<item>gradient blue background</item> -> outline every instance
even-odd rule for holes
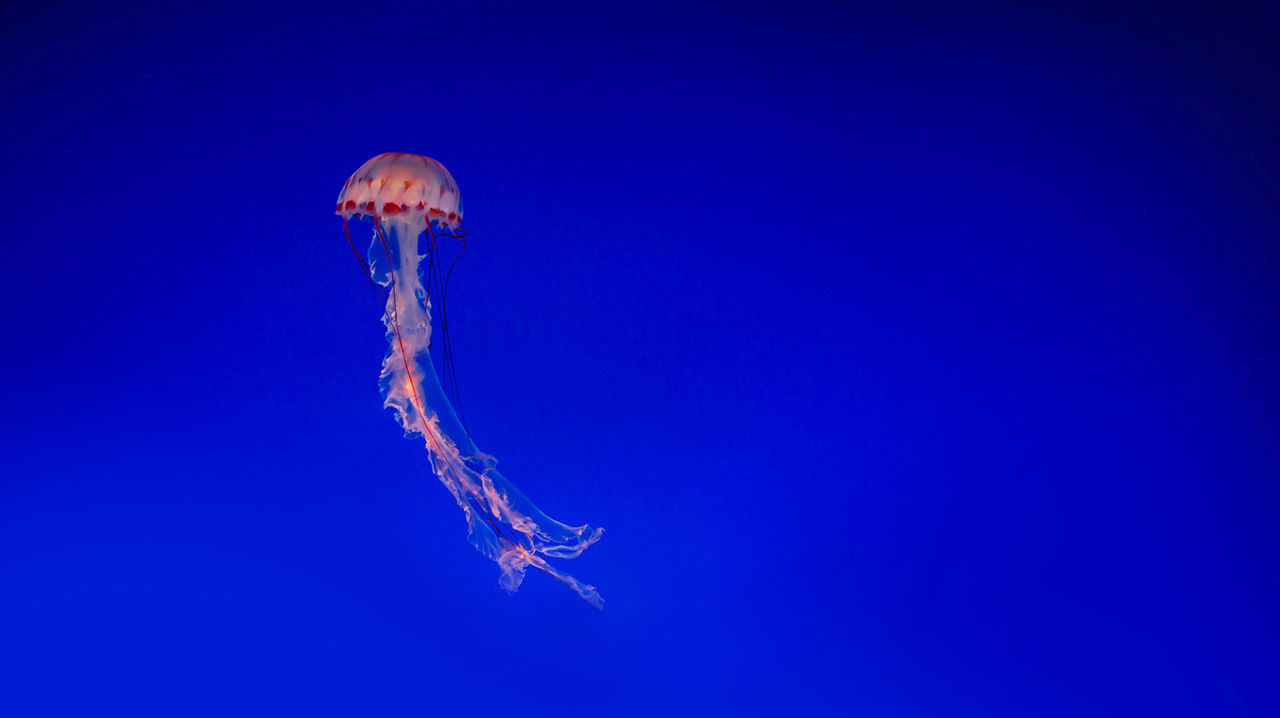
[[[3,10],[4,310],[0,506],[0,714],[25,715],[860,715],[883,716],[1275,715],[1277,708],[1280,249],[1276,16],[1255,8],[911,3],[579,6],[545,2],[207,7],[10,4]],[[340,185],[361,162],[384,150],[424,153],[444,161],[462,186],[472,243],[451,284],[451,323],[465,406],[476,440],[548,514],[607,527],[606,539],[564,568],[599,587],[608,604],[599,614],[540,574],[511,597],[498,589],[496,568],[467,545],[461,513],[380,404],[375,376],[385,347],[377,312],[331,210]]]

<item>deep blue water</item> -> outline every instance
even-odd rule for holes
[[[1273,715],[1280,709],[1277,520],[1280,468],[1280,91],[1276,12],[1251,6],[883,3],[604,4],[540,2],[274,6],[28,4],[3,9],[4,245],[0,516],[0,715],[857,715],[886,716]],[[511,597],[497,587],[497,569],[467,544],[462,515],[380,403],[376,374],[385,349],[378,312],[331,210],[341,184],[366,159],[385,150],[427,154],[445,163],[462,186],[470,244],[449,285],[450,332],[470,429],[507,475],[554,518],[606,526],[606,538],[563,568],[598,587],[608,604],[600,614],[541,574]]]

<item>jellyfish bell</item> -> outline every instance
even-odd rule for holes
[[[448,229],[457,229],[462,219],[461,195],[456,182],[444,165],[429,157],[407,153],[385,153],[376,156],[366,162],[347,180],[338,198],[336,212],[346,221],[355,216],[394,218],[423,230],[431,222]]]
[[[461,239],[462,204],[458,185],[445,167],[434,159],[409,153],[386,153],[372,158],[350,176],[339,195],[335,213],[343,218],[344,231],[380,304],[389,347],[384,359],[379,383],[385,403],[409,436],[424,438],[433,471],[464,512],[472,545],[499,565],[501,586],[513,592],[521,585],[526,567],[536,568],[577,593],[583,600],[600,609],[604,602],[595,589],[548,563],[547,558],[575,558],[602,536],[604,530],[587,525],[571,526],[548,517],[496,468],[497,461],[477,448],[454,405],[457,400],[455,372],[452,403],[446,390],[453,358],[449,349],[445,290],[449,277],[441,274],[437,238],[451,229],[451,237]],[[371,219],[375,233],[367,257],[356,248],[349,231],[350,220],[358,217]],[[432,360],[432,308],[438,303],[443,349],[443,385]],[[420,254],[420,237],[425,238],[426,254]]]

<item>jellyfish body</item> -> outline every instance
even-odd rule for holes
[[[462,217],[461,197],[456,182],[442,164],[428,157],[404,153],[387,153],[372,158],[352,175],[339,194],[336,213],[342,217],[345,231],[352,217],[367,217],[374,223],[374,236],[367,261],[355,250],[383,306],[383,320],[389,345],[379,378],[385,406],[391,409],[408,436],[423,436],[433,470],[464,511],[471,543],[500,566],[500,584],[512,593],[519,587],[528,566],[540,569],[598,608],[604,603],[595,589],[550,565],[546,558],[574,558],[602,536],[604,529],[567,525],[548,517],[496,469],[496,461],[476,448],[447,395],[431,359],[433,289],[429,270],[427,287],[423,287],[422,262],[435,252],[436,233],[443,229],[458,230]],[[420,237],[428,242],[428,255],[419,255]],[[438,281],[433,293],[440,294],[443,288]]]

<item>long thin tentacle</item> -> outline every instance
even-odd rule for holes
[[[372,274],[369,266],[366,260],[360,253],[351,237],[348,225],[348,221],[344,217],[343,226],[344,232],[351,248],[363,270],[364,276],[378,298],[380,307],[385,311],[386,297],[372,278]]]

